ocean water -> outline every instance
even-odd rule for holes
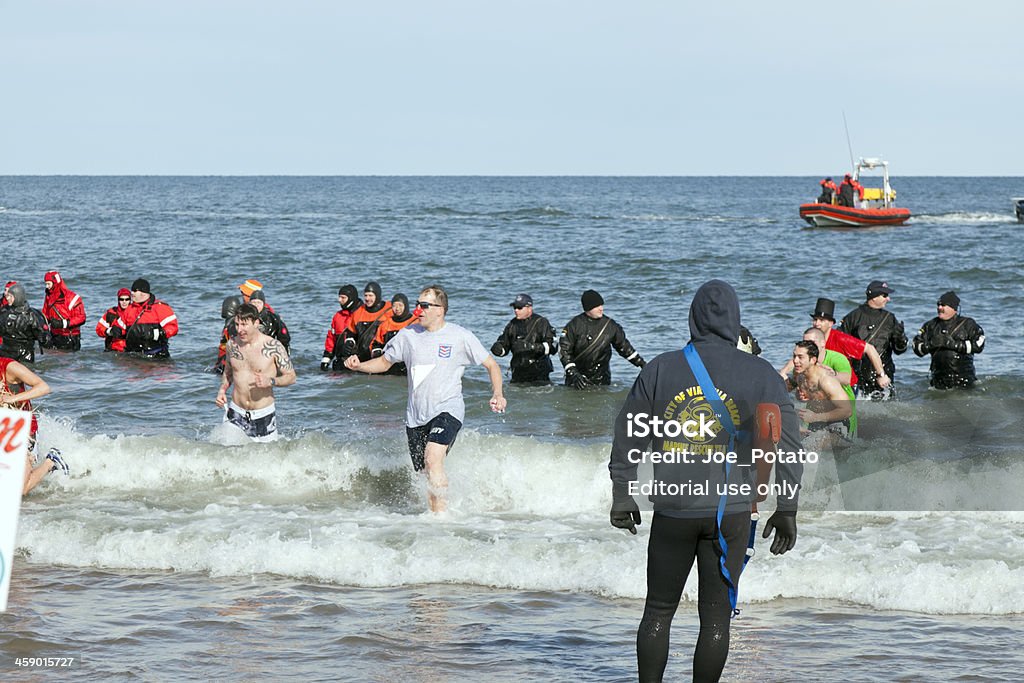
[[[965,313],[986,327],[987,348],[976,360],[981,385],[970,393],[940,393],[927,388],[927,358],[897,357],[899,402],[861,406],[861,439],[839,460],[846,510],[828,510],[836,490],[809,491],[795,551],[773,558],[763,545],[745,573],[726,680],[1019,680],[1024,605],[1024,462],[1024,316],[1024,262],[1009,198],[1024,193],[1016,178],[893,178],[914,219],[906,226],[850,231],[810,229],[797,217],[797,206],[817,193],[817,178],[304,178],[0,177],[0,233],[6,237],[0,277],[23,281],[35,306],[43,301],[42,273],[57,268],[85,301],[89,317],[80,354],[45,354],[35,366],[55,391],[42,401],[41,446],[62,448],[73,475],[51,477],[23,503],[9,610],[0,617],[0,678],[16,655],[79,656],[73,675],[114,680],[628,680],[635,677],[633,641],[645,591],[647,517],[636,538],[608,526],[610,425],[637,371],[616,357],[610,388],[582,394],[559,387],[506,387],[509,410],[491,415],[485,371],[466,372],[467,424],[448,460],[453,510],[442,516],[425,514],[423,483],[411,474],[403,431],[405,379],[320,373],[317,365],[340,285],[378,280],[387,296],[438,282],[451,293],[450,320],[472,329],[488,347],[510,317],[509,300],[524,290],[558,329],[579,311],[579,292],[595,287],[638,350],[648,358],[686,343],[688,302],[700,283],[717,276],[737,287],[744,318],[774,365],[783,364],[820,296],[834,298],[840,313],[859,305],[867,281],[884,278],[897,290],[889,307],[913,335],[947,288],[959,291]],[[213,365],[221,325],[219,301],[254,276],[291,330],[299,382],[277,392],[283,442],[234,446],[220,433]],[[94,322],[135,277],[145,277],[181,319],[170,362],[161,364],[103,353]],[[689,585],[675,623],[670,676],[686,677],[696,628],[695,586]]]

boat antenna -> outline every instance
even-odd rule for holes
[[[842,113],[844,124],[844,128],[846,133],[846,137],[847,141],[851,164],[851,171],[855,169],[855,165],[850,138],[847,122],[845,114],[845,109]]]

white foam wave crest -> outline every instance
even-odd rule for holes
[[[1017,221],[1011,210],[1004,213],[980,212],[954,212],[938,214],[915,214],[911,220],[917,222],[958,224],[971,223],[1013,223]]]
[[[283,497],[298,500],[327,493],[353,493],[353,487],[364,485],[366,477],[421,481],[412,475],[404,434],[396,434],[393,440],[362,441],[340,444],[317,432],[299,438],[267,444],[228,445],[217,427],[206,441],[194,441],[175,436],[81,436],[68,425],[44,419],[40,448],[59,447],[72,467],[71,478],[50,477],[47,484],[77,493],[114,496],[143,491],[182,504],[206,487],[214,486],[246,499],[264,499],[270,491],[276,501]],[[464,429],[446,462],[453,504],[468,513],[510,513],[530,515],[595,513],[605,508],[608,494],[607,446],[542,442],[527,437],[484,435]]]
[[[651,514],[645,511],[639,537],[609,527],[606,445],[569,445],[465,431],[449,459],[452,511],[439,515],[424,513],[422,479],[412,476],[401,439],[384,446],[362,443],[338,445],[318,433],[278,444],[238,448],[168,436],[84,437],[65,425],[45,424],[43,433],[66,451],[74,471],[70,478],[52,475],[24,502],[17,546],[34,562],[125,570],[206,572],[218,576],[278,575],[360,587],[382,587],[437,583],[458,583],[521,590],[586,592],[622,598],[643,598],[646,590],[646,550]],[[767,541],[758,539],[758,553],[742,577],[740,600],[756,610],[756,603],[783,598],[842,600],[882,609],[935,613],[1024,614],[1024,513],[803,513],[797,549],[783,557],[770,556]],[[361,493],[367,479],[392,477],[405,486],[397,501]],[[690,579],[684,599],[696,600],[696,582]]]

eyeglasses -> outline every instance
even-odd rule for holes
[[[118,297],[118,301],[130,301],[131,299],[131,297]]]
[[[415,306],[426,310],[433,306],[434,307],[443,307],[439,304],[430,302],[422,301],[415,302]]]

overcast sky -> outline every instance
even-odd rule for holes
[[[854,156],[885,156],[897,175],[1022,175],[1024,102],[1024,1],[755,2],[491,1],[391,0],[387,2],[223,0],[0,1],[0,72],[4,84],[0,110],[0,174],[341,174],[820,175],[850,166],[842,113],[846,113]]]

